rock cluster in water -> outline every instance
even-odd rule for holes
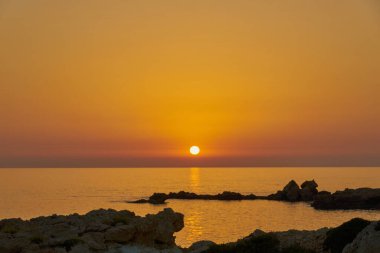
[[[165,204],[167,200],[171,199],[194,200],[220,200],[224,201],[237,200],[254,200],[258,199],[282,201],[293,202],[310,202],[313,207],[317,209],[373,209],[380,210],[380,189],[363,188],[355,189],[347,189],[343,191],[339,191],[332,193],[325,191],[317,191],[318,184],[313,180],[305,181],[300,186],[292,179],[283,189],[273,194],[266,196],[257,196],[253,194],[244,195],[240,193],[225,191],[222,193],[214,195],[208,194],[197,194],[195,193],[182,191],[178,192],[172,192],[168,194],[164,193],[154,193],[147,199],[142,199],[135,201],[131,201],[128,203],[140,203],[161,204]]]
[[[180,231],[184,226],[184,218],[182,214],[174,212],[171,208],[167,208],[155,215],[148,215],[144,217],[137,216],[132,212],[126,211],[102,210],[104,209],[92,211],[84,215],[75,214],[66,216],[54,216],[34,218],[29,221],[24,221],[20,219],[8,219],[0,221],[0,253],[62,253],[117,252],[125,245],[141,245],[157,249],[169,249],[176,248],[174,233]]]
[[[317,209],[326,209],[324,210],[333,209],[373,209],[380,210],[380,189],[362,188],[357,189],[346,189],[343,191],[336,191],[335,193],[325,192],[327,191],[321,192],[315,196],[312,206]]]
[[[225,191],[222,193],[214,195],[208,194],[198,194],[189,192],[181,191],[177,193],[173,192],[168,193],[170,194],[160,193],[155,193],[148,198],[150,199],[141,199],[136,201],[132,201],[132,203],[144,203],[159,204],[163,204],[169,199],[184,199],[191,200],[189,199],[196,200],[253,200],[257,198],[254,194],[244,195],[239,193],[227,191]]]
[[[299,186],[294,180],[291,180],[283,189],[283,190],[276,193],[268,196],[267,199],[274,200],[279,200],[295,202],[296,201],[311,201],[315,198],[313,197],[318,194],[318,189],[317,191],[318,184],[313,180],[309,181],[305,181],[305,182],[301,184],[301,189]]]

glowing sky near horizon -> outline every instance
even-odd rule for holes
[[[188,150],[192,144],[200,145],[206,166],[221,161],[254,165],[256,161],[270,162],[297,160],[313,165],[329,161],[362,161],[370,165],[380,165],[380,2],[375,0],[317,1],[292,0],[288,1],[208,0],[164,1],[78,0],[52,1],[0,0],[0,166],[34,166],[45,160],[63,166],[73,164],[86,165],[88,160],[115,158],[127,166],[157,158],[163,164],[190,157]]]

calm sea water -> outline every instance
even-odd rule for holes
[[[305,203],[288,203],[262,200],[221,202],[223,201],[171,200],[164,206],[156,206],[148,204],[129,204],[124,201],[147,197],[154,192],[186,191],[215,194],[226,190],[261,195],[273,193],[282,188],[289,180],[294,179],[300,184],[305,180],[316,179],[320,190],[336,191],[347,188],[368,187],[380,188],[380,168],[139,168],[117,169],[112,168],[92,169],[0,169],[0,218],[20,217],[26,219],[37,216],[55,214],[85,213],[93,209],[103,208],[128,209],[139,215],[157,212],[168,206],[185,215],[185,228],[177,234],[177,243],[185,247],[198,240],[211,240],[219,243],[233,241],[249,234],[258,228],[267,231],[278,231],[292,229],[315,229],[327,226],[336,226],[354,217],[360,217],[372,220],[380,220],[380,211],[321,211],[315,210]]]

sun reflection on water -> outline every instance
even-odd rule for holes
[[[200,187],[200,169],[196,167],[192,167],[194,168],[190,168],[190,188],[192,192],[194,192],[199,193]]]

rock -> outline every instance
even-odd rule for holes
[[[175,238],[172,234],[181,230],[184,226],[184,218],[182,214],[176,213],[170,208],[165,208],[164,210],[155,215],[147,215],[144,220],[144,222],[136,222],[136,232],[133,239],[133,242],[139,244],[160,249],[168,248],[175,246]]]
[[[84,244],[80,244],[76,245],[73,247],[72,248],[69,252],[70,253],[91,253],[91,252],[88,246]]]
[[[154,249],[161,250],[171,249],[176,246],[175,241],[174,233],[180,231],[184,227],[183,215],[175,212],[171,208],[167,208],[162,211],[154,215],[147,215],[144,217],[136,216],[133,212],[126,211],[104,210],[104,209],[92,211],[85,215],[73,214],[75,215],[61,216],[55,215],[47,217],[40,217],[26,221],[16,219],[4,220],[0,221],[0,253],[10,253],[16,252],[35,253],[75,253],[98,252],[105,252],[109,249],[118,250],[123,246],[132,244],[149,247]]]
[[[105,243],[105,234],[100,232],[90,232],[85,234],[80,238],[90,249],[99,250],[105,250],[107,247]]]
[[[330,230],[327,228],[323,228],[315,231],[307,231],[291,230],[283,232],[274,232],[273,234],[277,237],[280,242],[280,247],[282,249],[294,246],[298,246],[304,249],[315,251],[317,253],[323,253],[323,243],[326,237],[326,233]]]
[[[115,249],[107,251],[107,253],[182,253],[182,252],[179,248],[175,247],[167,249],[160,250],[153,248],[148,247],[139,245],[133,245],[129,246],[124,246],[120,248],[115,250]]]
[[[224,191],[223,193],[216,195],[216,199],[221,200],[242,200],[243,198],[242,194],[234,192]]]
[[[106,231],[104,237],[105,241],[120,243],[125,244],[131,241],[131,239],[135,236],[136,230],[136,226],[132,225],[124,225],[120,226],[114,227]]]
[[[301,189],[302,189],[306,188],[316,190],[318,186],[318,184],[314,181],[316,180],[312,180],[310,181],[306,181],[301,184]]]
[[[294,180],[291,180],[283,189],[282,191],[278,191],[274,194],[272,194],[266,197],[266,199],[272,200],[285,201],[295,202],[296,201],[311,201],[315,198],[314,197],[318,192],[317,188],[318,184],[313,180],[309,181],[305,181],[301,186],[301,189],[298,185]],[[262,197],[257,197],[260,198]]]
[[[297,183],[293,180],[292,180],[284,187],[283,191],[285,196],[286,196],[286,200],[291,201],[291,202],[298,201],[300,198],[300,189]]]
[[[380,189],[362,188],[357,189],[347,189],[343,191],[338,191],[332,194],[325,192],[321,192],[316,195],[312,204],[313,207],[317,209],[373,209],[380,210]]]
[[[154,193],[153,195],[149,197],[149,203],[154,204],[164,204],[165,202],[168,198],[168,196],[164,193]]]
[[[380,251],[380,221],[376,221],[378,222],[373,222],[360,232],[356,237],[353,242],[345,246],[342,252],[343,253],[379,253]]]
[[[305,181],[305,182],[301,184],[300,196],[302,201],[311,201],[315,198],[313,197],[318,193],[317,186],[318,188],[318,184],[313,180],[309,181]]]
[[[266,234],[267,233],[262,230],[258,229],[257,229],[249,236],[254,236],[252,237],[257,236],[258,236]]]
[[[215,243],[211,241],[203,240],[204,241],[199,241],[192,244],[187,250],[188,253],[200,253],[209,249],[211,246],[216,245]]]
[[[134,201],[129,201],[129,203],[142,203],[161,204],[165,204],[167,199],[184,199],[188,200],[192,199],[201,200],[220,200],[224,201],[229,200],[252,200],[258,198],[253,194],[244,195],[236,192],[225,191],[219,194],[214,195],[206,194],[198,194],[190,192],[181,191],[177,193],[171,191],[169,194],[161,193],[155,193],[148,198],[150,199],[142,199]]]
[[[276,201],[286,200],[286,196],[283,191],[278,191],[274,194],[272,194],[268,196],[267,197],[268,200],[278,200]]]

